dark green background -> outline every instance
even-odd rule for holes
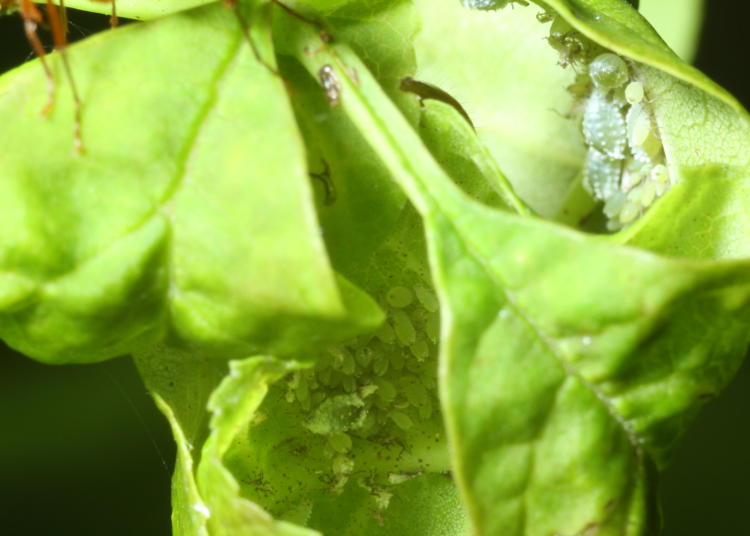
[[[124,357],[101,365],[53,367],[39,364],[0,347],[0,535],[114,535],[162,536],[170,533],[169,481],[175,453],[167,426],[149,398],[130,361]],[[750,421],[745,414],[750,405],[750,365],[746,364],[733,383],[718,400],[706,406],[676,455],[673,466],[661,477],[666,536],[750,535],[750,461]],[[746,55],[750,9],[739,2],[709,1],[704,31],[696,63],[707,74],[725,86],[750,108],[750,80]],[[0,73],[31,57],[18,16],[0,18]],[[72,18],[72,37],[79,38],[107,26],[107,17],[77,13]]]

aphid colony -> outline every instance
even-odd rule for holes
[[[583,186],[597,200],[603,202],[609,230],[618,230],[639,218],[657,198],[666,193],[672,183],[658,129],[642,83],[638,80],[635,64],[598,46],[576,31],[558,15],[541,14],[540,21],[553,20],[548,41],[560,54],[560,66],[572,65],[577,73],[576,81],[569,89],[579,100],[574,108],[581,121],[581,126],[587,151],[583,167]]]
[[[354,469],[354,462],[350,454],[353,447],[352,439],[406,441],[402,435],[428,420],[438,418],[436,351],[439,334],[439,305],[436,297],[420,276],[411,270],[405,270],[390,288],[383,288],[379,302],[389,316],[377,332],[329,348],[320,355],[314,368],[296,372],[287,380],[285,398],[288,403],[297,405],[308,416],[304,425],[308,431],[327,438],[327,455],[331,460],[332,492],[339,492],[347,482]],[[389,496],[387,485],[400,477],[396,474],[389,474],[386,481],[371,487],[377,502],[382,508],[387,507]]]

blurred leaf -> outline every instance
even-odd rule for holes
[[[704,9],[704,0],[641,0],[639,10],[646,20],[650,22],[668,45],[685,61],[689,63],[693,60],[698,45],[703,18]]]
[[[268,384],[293,368],[293,364],[262,357],[230,362],[228,374],[224,365],[212,359],[204,359],[160,346],[136,357],[138,367],[158,405],[170,422],[178,448],[177,466],[173,480],[173,530],[179,536],[261,535],[311,536],[317,533],[274,520],[258,506],[240,496],[238,483],[224,465],[223,458],[234,437],[245,427],[265,395]],[[211,420],[207,422],[206,407],[211,411]]]
[[[303,146],[280,78],[254,58],[231,13],[218,5],[95,37],[68,50],[84,105],[82,123],[85,154],[72,154],[72,104],[67,85],[60,84],[57,106],[48,122],[37,117],[44,94],[42,71],[35,62],[5,75],[0,83],[0,113],[5,119],[4,152],[0,156],[2,224],[0,228],[0,334],[11,346],[37,359],[56,363],[97,361],[149,346],[167,334],[186,344],[201,345],[224,357],[242,356],[262,347],[282,354],[374,326],[382,319],[375,304],[349,283],[341,287],[329,265],[314,211]],[[272,58],[267,25],[254,36],[266,58]],[[261,21],[267,10],[255,14]]]

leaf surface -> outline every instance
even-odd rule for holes
[[[218,5],[95,37],[68,50],[83,101],[82,135],[86,150],[80,156],[72,153],[74,122],[68,84],[59,83],[56,107],[48,121],[37,116],[45,94],[41,70],[35,62],[5,75],[0,83],[0,113],[8,119],[1,138],[6,149],[0,157],[2,222],[0,233],[0,335],[13,347],[38,359],[55,363],[97,361],[146,347],[167,336],[182,344],[200,345],[223,357],[242,356],[262,347],[282,354],[377,325],[381,317],[374,303],[349,283],[340,284],[330,266],[320,234],[306,168],[304,149],[280,78],[254,58],[231,13]],[[267,22],[254,35],[268,61],[273,61]],[[262,21],[269,13],[261,9],[255,15]]]
[[[275,520],[260,507],[240,495],[238,482],[224,465],[224,457],[234,438],[242,432],[265,396],[269,384],[296,366],[291,362],[283,362],[267,357],[255,357],[229,362],[228,370],[222,362],[192,353],[188,355],[169,347],[158,347],[135,357],[139,370],[158,406],[169,420],[178,448],[177,464],[173,480],[173,528],[175,533],[184,536],[230,535],[245,536],[315,536],[316,532]]]
[[[748,262],[713,263],[669,259],[558,228],[550,224],[494,211],[469,202],[449,181],[412,130],[352,55],[334,44],[331,52],[299,57],[313,73],[326,61],[338,69],[344,108],[398,180],[424,218],[434,276],[443,307],[441,362],[441,396],[454,456],[454,467],[475,531],[490,534],[578,533],[598,529],[600,534],[638,534],[653,522],[649,497],[651,464],[662,466],[690,417],[703,399],[717,393],[734,372],[746,350],[750,275]],[[311,35],[299,48],[312,45],[317,38]],[[352,70],[356,70],[358,85],[350,78]]]

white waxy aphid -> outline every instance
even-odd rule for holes
[[[642,83],[638,81],[633,81],[628,84],[625,89],[625,97],[628,103],[632,105],[639,104],[644,100],[645,94],[644,87]]]
[[[484,10],[494,10],[502,8],[510,4],[517,3],[524,6],[528,5],[527,0],[462,0],[462,4],[469,9]]]
[[[628,68],[624,60],[617,55],[612,53],[603,53],[595,58],[589,65],[589,75],[596,87],[604,89],[614,89],[622,86],[629,80],[629,73]]]
[[[584,164],[584,186],[598,199],[607,199],[619,191],[621,172],[622,174],[622,160],[616,160],[609,158],[591,146],[587,152]]]
[[[584,137],[587,144],[612,159],[624,159],[627,145],[627,137],[626,122],[619,104],[615,103],[608,98],[605,91],[595,89],[590,96],[585,105],[582,124]]]
[[[403,310],[397,310],[393,312],[392,318],[397,338],[403,345],[408,346],[414,343],[416,338],[416,332],[409,316]]]
[[[398,427],[404,430],[409,430],[413,426],[413,422],[411,418],[405,413],[398,411],[390,411],[389,416]]]
[[[408,288],[401,286],[397,286],[390,289],[386,295],[386,299],[389,305],[396,308],[403,308],[409,306],[413,300],[413,294]]]
[[[429,312],[437,312],[439,308],[439,303],[436,296],[428,289],[425,287],[420,285],[415,287],[414,290],[417,298],[424,308]]]

